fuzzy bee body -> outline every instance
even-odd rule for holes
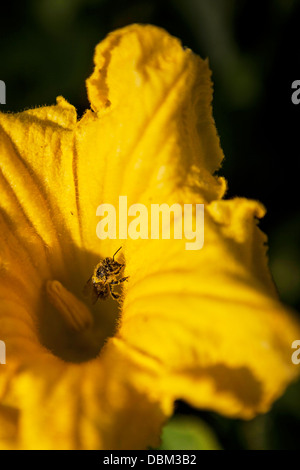
[[[98,263],[95,268],[93,274],[87,282],[84,291],[85,296],[89,294],[92,296],[92,302],[95,303],[99,299],[105,300],[110,296],[116,300],[121,296],[113,291],[113,287],[118,285],[127,280],[129,277],[124,277],[120,279],[116,278],[121,272],[125,265],[114,260],[114,258],[117,253],[121,248],[121,246],[115,253],[112,258],[108,257]]]

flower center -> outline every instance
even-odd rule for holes
[[[91,327],[93,324],[93,317],[86,305],[70,292],[58,281],[54,280],[55,281],[48,281],[46,285],[46,291],[49,299],[52,304],[61,314],[70,328],[79,332]]]
[[[90,306],[67,289],[62,283],[57,280],[48,280],[45,286],[47,301],[46,303],[44,295],[42,301],[43,308],[38,310],[42,313],[39,320],[39,325],[40,339],[44,346],[57,356],[66,361],[77,363],[86,361],[94,358],[98,356],[107,339],[115,334],[117,319],[120,313],[118,304],[114,299],[102,300],[98,300],[95,305]]]

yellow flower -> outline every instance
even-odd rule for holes
[[[212,91],[208,63],[182,47],[178,40],[157,27],[133,25],[112,33],[96,47],[94,72],[86,83],[91,107],[78,122],[74,108],[59,96],[56,105],[0,116],[1,206],[0,287],[0,338],[7,346],[7,365],[0,365],[0,442],[2,448],[33,449],[135,449],[158,445],[162,425],[172,413],[174,400],[182,399],[197,407],[202,407],[234,417],[250,418],[267,410],[299,371],[291,362],[291,342],[300,336],[299,324],[279,301],[267,267],[265,238],[255,220],[265,215],[261,203],[244,199],[222,200],[226,187],[224,179],[215,176],[223,157],[211,112]],[[205,246],[199,251],[185,250],[185,240],[98,240],[96,208],[104,202],[118,207],[119,195],[127,195],[128,204],[141,203],[149,208],[151,203],[205,203]],[[124,275],[130,278],[123,286],[122,302],[100,300],[93,306],[83,297],[82,290],[100,259],[112,255],[122,245],[117,257],[126,263]]]

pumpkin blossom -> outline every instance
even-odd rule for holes
[[[0,366],[0,449],[141,449],[158,446],[162,426],[172,414],[175,399],[183,399],[193,406],[215,411],[230,417],[249,419],[268,410],[299,372],[291,360],[291,343],[300,336],[299,323],[279,300],[267,265],[266,238],[256,224],[266,211],[260,202],[239,198],[224,200],[226,181],[214,173],[220,169],[223,156],[211,111],[212,87],[208,62],[201,59],[162,29],[146,25],[131,25],[110,34],[96,47],[94,71],[86,82],[91,107],[78,121],[75,108],[62,97],[57,98],[57,104],[13,114],[0,114],[0,220],[1,234],[0,257],[0,337],[7,347],[7,363]],[[200,250],[185,250],[185,240],[140,239],[99,239],[96,234],[97,218],[96,210],[100,203],[108,203],[117,208],[120,195],[126,195],[130,204],[205,204],[204,247]],[[93,305],[83,294],[83,288],[100,260],[115,253],[122,246],[115,258],[125,264],[124,275],[129,279],[121,285],[121,300],[99,300]]]

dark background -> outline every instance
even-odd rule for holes
[[[4,11],[1,4],[0,56],[0,79],[5,81],[7,89],[6,105],[1,105],[1,111],[19,111],[36,106],[55,103],[56,96],[62,95],[77,108],[79,115],[89,106],[85,89],[85,79],[92,73],[94,46],[111,30],[134,22],[149,23],[163,27],[204,58],[208,56],[213,73],[214,89],[214,115],[225,157],[221,173],[230,182],[227,197],[242,196],[259,200],[267,207],[268,213],[259,226],[268,234],[270,246],[269,252],[271,269],[283,301],[300,311],[300,263],[299,162],[300,106],[291,104],[292,82],[300,78],[300,48],[298,42],[300,23],[300,1],[296,0],[143,0],[33,0],[23,1],[9,0]],[[178,402],[176,416],[193,415],[209,425],[224,449],[297,449],[300,435],[300,385],[295,383],[275,405],[270,413],[248,422],[225,419],[216,414],[196,410]]]

